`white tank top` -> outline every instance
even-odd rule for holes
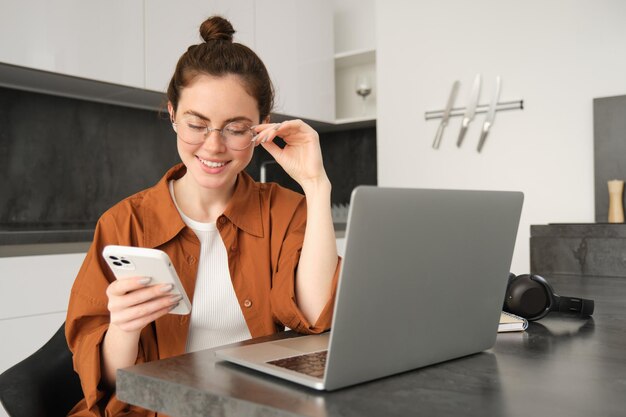
[[[169,181],[169,187],[172,198],[185,224],[193,230],[199,239],[201,245],[197,276],[192,305],[189,332],[187,340],[186,351],[191,352],[245,340],[251,337],[233,287],[228,267],[228,258],[226,249],[215,223],[204,223],[198,222],[186,216],[180,209],[176,203],[173,187],[173,181]]]

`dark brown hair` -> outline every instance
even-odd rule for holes
[[[167,96],[175,111],[178,105],[181,89],[185,87],[199,74],[206,74],[218,77],[233,74],[238,75],[242,80],[245,89],[257,102],[261,122],[270,114],[274,103],[274,90],[266,68],[260,58],[249,48],[244,45],[232,42],[235,31],[229,21],[219,16],[213,16],[204,21],[200,27],[200,35],[205,41],[197,45],[191,45],[178,61],[176,68],[167,90]]]

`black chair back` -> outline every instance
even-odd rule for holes
[[[65,336],[63,324],[46,344],[33,354],[4,372],[0,376],[0,401],[10,417],[30,417],[63,416],[67,415],[71,408],[83,398],[79,377],[73,370],[72,355],[68,347]]]

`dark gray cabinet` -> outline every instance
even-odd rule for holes
[[[563,224],[531,225],[530,250],[531,273],[549,277],[555,275],[626,277],[626,224]]]

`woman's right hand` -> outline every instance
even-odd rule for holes
[[[171,294],[170,292],[173,288],[173,284],[150,285],[151,278],[147,277],[133,277],[131,278],[117,279],[109,285],[106,292],[108,299],[108,309],[110,313],[110,323],[123,331],[131,333],[138,333],[148,324],[171,311],[183,297],[179,294]]]
[[[135,364],[138,352],[138,346],[141,330],[148,324],[171,311],[183,297],[178,294],[171,294],[172,284],[150,285],[150,277],[133,277],[115,280],[107,287],[108,307],[110,314],[110,324],[101,347],[101,355],[102,376],[104,384],[112,390],[115,390],[116,370]]]

